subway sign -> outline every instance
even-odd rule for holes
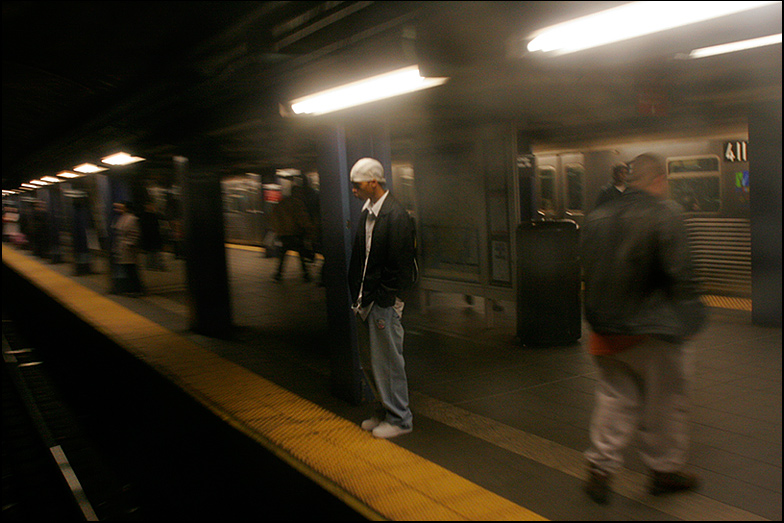
[[[733,141],[724,143],[724,160],[727,162],[748,162],[748,157],[747,155],[748,141]]]

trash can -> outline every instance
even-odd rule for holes
[[[529,221],[520,225],[517,232],[518,271],[517,320],[517,333],[522,344],[548,346],[573,344],[581,338],[580,281],[580,269],[578,247],[578,224],[571,220]]]

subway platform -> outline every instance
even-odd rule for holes
[[[324,288],[303,280],[297,263],[290,258],[283,282],[272,281],[276,262],[256,249],[229,245],[227,255],[235,336],[226,341],[189,332],[184,262],[167,257],[167,271],[142,270],[147,295],[139,297],[110,295],[108,277],[100,260],[94,261],[95,274],[75,276],[71,263],[49,264],[24,251],[3,245],[3,262],[194,397],[229,424],[249,436],[370,519],[411,520],[781,520],[781,415],[781,329],[753,326],[747,301],[709,298],[710,322],[696,340],[698,359],[692,402],[692,451],[688,467],[702,475],[703,485],[697,492],[655,498],[647,493],[645,469],[631,448],[625,468],[614,483],[614,498],[609,506],[594,505],[582,492],[585,464],[581,454],[588,444],[587,429],[593,403],[596,370],[579,345],[541,348],[523,347],[515,337],[515,303],[501,303],[488,324],[482,298],[470,303],[461,296],[436,294],[404,310],[405,347],[415,431],[390,441],[376,440],[358,427],[369,411],[330,395],[328,354],[323,345],[328,335]]]

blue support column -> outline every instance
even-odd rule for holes
[[[350,257],[352,234],[350,201],[351,197],[347,163],[345,130],[341,127],[335,127],[325,131],[320,143],[319,164],[323,253],[324,257],[323,278],[326,292],[327,314],[330,333],[331,390],[334,395],[353,404],[360,404],[362,400],[362,379],[358,353],[355,327],[350,309],[350,299],[347,281],[347,268]]]
[[[354,130],[348,133],[344,127],[338,125],[325,129],[320,143],[319,164],[323,253],[325,258],[323,276],[326,289],[327,313],[330,332],[331,392],[336,396],[356,405],[371,398],[360,367],[356,333],[347,280],[347,269],[351,254],[353,240],[362,203],[352,196],[349,174],[350,169],[354,162],[363,156],[373,156],[381,161],[391,181],[391,166],[389,136],[385,128],[377,128],[366,130]]]

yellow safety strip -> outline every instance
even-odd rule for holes
[[[238,244],[234,244],[226,243],[225,247],[234,249],[250,251],[255,252],[266,252],[266,249],[264,247],[249,245]]]
[[[238,244],[224,243],[225,247],[228,248],[240,250],[244,250],[254,252],[266,253],[266,248],[257,246],[249,245]],[[293,256],[298,257],[299,253],[295,251],[287,251],[287,256]],[[319,253],[315,253],[315,259],[323,260],[323,256]]]
[[[736,297],[732,297],[709,295],[703,295],[702,300],[704,304],[710,307],[737,310],[751,312],[752,310],[752,303],[750,299]]]
[[[355,423],[342,418],[209,351],[189,340],[52,270],[33,259],[3,245],[2,254],[3,262],[40,288],[55,300],[190,394],[222,419],[246,434],[370,520],[545,520],[545,518],[389,441],[374,438]]]

